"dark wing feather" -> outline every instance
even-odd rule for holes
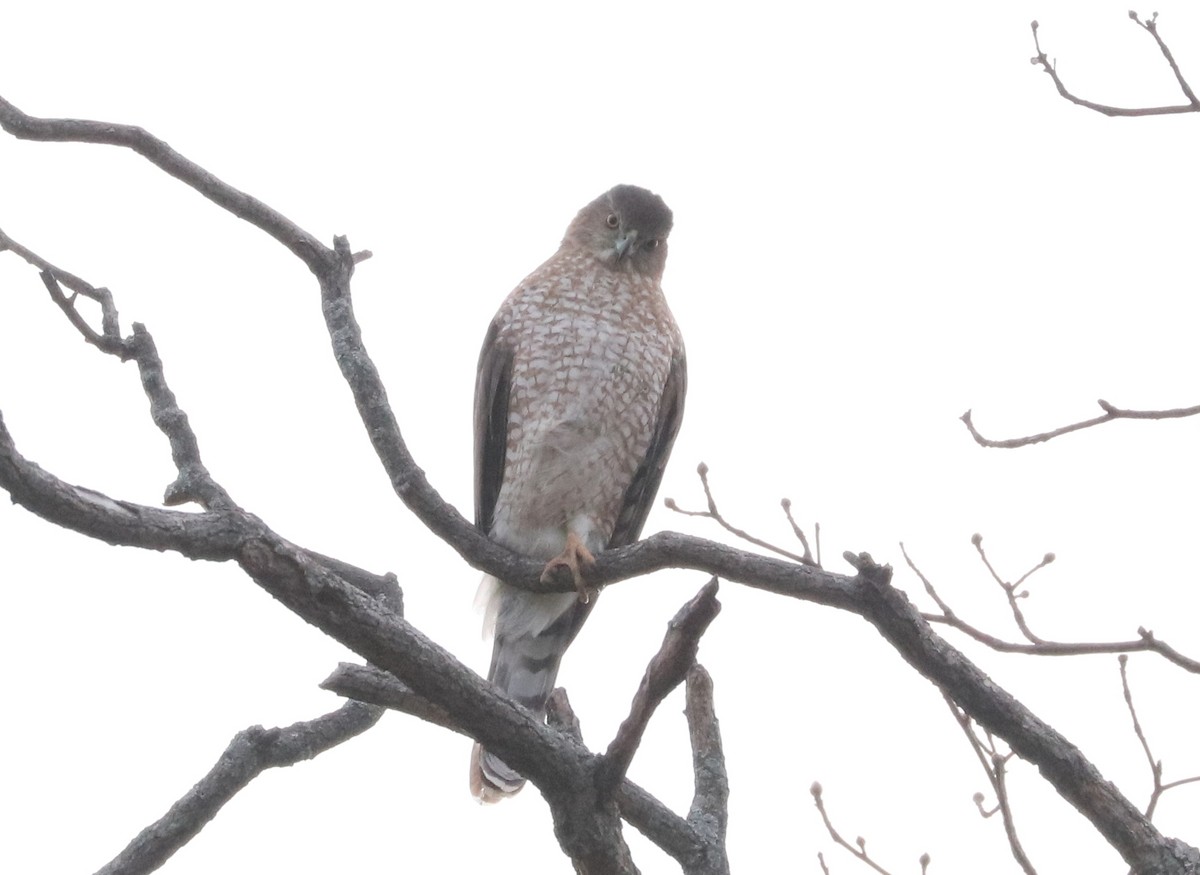
[[[660,484],[666,464],[682,420],[687,383],[685,354],[681,348],[673,357],[660,401],[655,425],[647,453],[640,464],[626,493],[608,547],[615,548],[633,543],[640,535]]]
[[[479,358],[475,396],[474,421],[475,451],[475,525],[486,534],[491,530],[494,512],[504,473],[507,443],[508,416],[513,356],[512,349],[498,341],[499,328],[498,321],[493,321],[486,335]]]

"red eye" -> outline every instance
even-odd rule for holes
[[[614,229],[618,227],[619,223],[619,220],[616,214],[609,214],[606,220],[606,225],[610,228]]]

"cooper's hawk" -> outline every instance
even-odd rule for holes
[[[659,196],[636,186],[618,185],[583,208],[571,223],[557,252],[508,295],[491,324],[481,351],[475,397],[475,475],[476,525],[497,542],[527,556],[547,561],[546,575],[563,565],[573,573],[579,593],[534,594],[485,576],[480,593],[495,640],[488,679],[525,707],[542,714],[562,657],[597,600],[585,597],[580,570],[594,560],[593,553],[636,541],[644,524],[681,421],[686,383],[683,339],[660,289],[673,215]],[[471,756],[471,791],[483,801],[494,801],[519,791],[525,779],[477,744]]]

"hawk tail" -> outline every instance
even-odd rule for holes
[[[492,660],[488,678],[498,688],[524,707],[540,716],[544,715],[546,701],[555,684],[562,656],[577,633],[594,600],[586,604],[579,601],[575,593],[538,595],[500,585],[491,592],[489,611],[494,617],[494,639]],[[470,765],[470,785],[473,795],[482,802],[495,802],[517,793],[526,782],[523,777],[477,743],[473,748]]]

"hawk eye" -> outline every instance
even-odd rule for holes
[[[619,224],[619,220],[616,214],[608,214],[606,221],[606,225],[610,228],[614,229],[618,227]]]
[[[646,241],[643,245],[644,251],[651,251],[655,250],[658,246],[660,241],[657,239],[653,238]]]

